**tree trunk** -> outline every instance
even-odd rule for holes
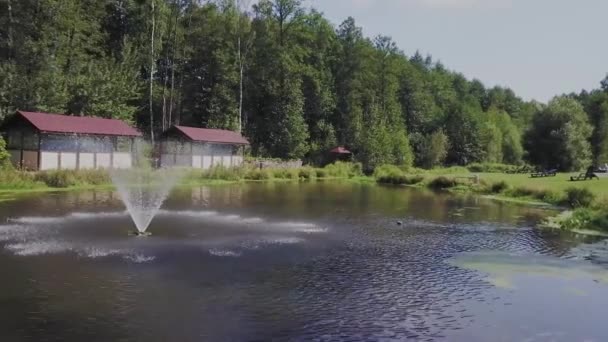
[[[9,18],[8,25],[8,41],[7,60],[11,60],[13,56],[13,50],[12,52],[13,44],[13,26],[12,5],[12,0],[8,0],[8,20]]]
[[[153,103],[153,86],[154,64],[154,46],[155,24],[155,0],[151,0],[151,6],[152,24],[151,33],[150,56],[150,65],[149,88],[149,104],[150,126],[150,133],[151,143],[154,144],[154,126]]]
[[[174,80],[175,74],[175,61],[176,53],[177,37],[178,21],[180,13],[178,6],[178,2],[177,0],[174,2],[175,10],[174,35],[173,40],[171,62],[171,85],[169,99],[168,123],[168,127],[172,127],[172,116],[174,96],[174,86],[175,84]]]
[[[241,21],[239,0],[235,0],[236,4],[237,4],[236,8],[237,20],[237,57],[239,68],[239,94],[238,117],[238,132],[242,134],[242,115],[243,93],[243,65],[241,43]]]

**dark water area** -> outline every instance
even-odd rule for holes
[[[296,184],[247,184],[175,189],[150,226],[151,237],[141,238],[127,235],[134,226],[115,192],[93,192],[37,194],[0,204],[0,341],[272,341],[607,341],[608,335],[604,322],[608,304],[608,268],[591,255],[606,244],[602,241],[534,228],[536,223],[552,211],[497,202],[477,197],[440,194],[413,189],[361,184],[320,182]]]

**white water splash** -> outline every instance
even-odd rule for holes
[[[14,254],[22,256],[31,256],[47,254],[53,254],[60,253],[68,251],[72,249],[71,245],[65,243],[53,241],[36,241],[34,242],[28,242],[11,244],[6,246],[6,248],[14,253]]]
[[[183,177],[185,171],[175,168],[154,170],[150,169],[134,169],[116,170],[111,171],[111,177],[138,231],[142,233],[146,231],[152,220],[159,210],[162,204],[175,184]]]
[[[242,255],[242,253],[224,249],[210,249],[208,250],[209,254],[210,254],[214,256],[225,257],[238,257]]]
[[[145,263],[153,261],[157,257],[153,256],[148,256],[141,254],[130,254],[132,255],[127,255],[123,257],[125,260],[136,263]]]

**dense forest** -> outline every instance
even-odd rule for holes
[[[239,130],[252,142],[251,153],[255,156],[303,159],[312,163],[320,163],[327,150],[337,145],[344,145],[351,149],[368,170],[382,164],[414,165],[424,167],[482,162],[518,164],[525,161],[536,165],[571,170],[584,168],[593,163],[608,163],[608,77],[594,91],[558,96],[547,104],[523,101],[511,89],[500,87],[487,88],[479,80],[470,80],[427,55],[406,56],[389,36],[366,37],[352,17],[335,26],[316,10],[305,8],[299,0],[262,0],[252,5],[242,0],[195,1],[186,0],[0,0],[0,120],[18,109],[117,118],[136,124],[152,140],[172,124]]]

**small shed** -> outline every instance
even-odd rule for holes
[[[142,135],[141,133],[121,120],[92,117],[84,117],[34,112],[19,111],[14,115],[8,118],[0,128],[7,144],[7,149],[10,154],[13,165],[18,168],[28,170],[114,168],[130,168],[133,164],[135,148],[134,140]]]
[[[174,125],[162,134],[159,147],[160,153],[160,167],[179,166],[208,169],[213,166],[236,167],[242,165],[243,161],[244,148],[250,143],[240,134],[233,131],[217,129],[209,129]]]
[[[339,161],[350,161],[352,158],[353,153],[344,147],[342,146],[337,146],[329,151],[330,157],[330,162]]]

